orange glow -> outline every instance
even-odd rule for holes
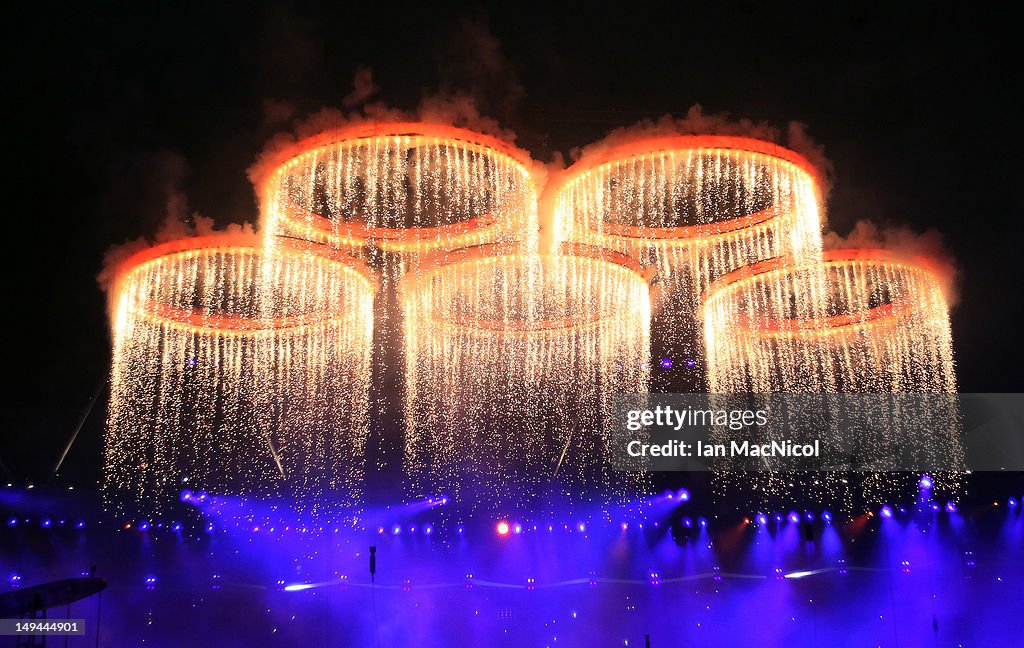
[[[429,256],[398,283],[406,342],[406,419],[405,464],[413,495],[444,491],[476,510],[508,511],[510,507],[556,506],[558,497],[569,507],[588,501],[605,503],[635,492],[645,475],[611,469],[610,395],[647,391],[650,311],[648,285],[637,263],[623,254],[576,244],[562,246],[557,254],[527,254],[514,244],[494,244]],[[475,448],[472,464],[463,459],[466,447]]]
[[[497,241],[524,240],[536,235],[536,187],[530,171],[533,165],[528,154],[497,138],[446,125],[409,122],[360,124],[318,134],[279,152],[266,175],[258,180],[262,201],[263,227],[270,237],[281,233],[337,247],[360,248],[367,245],[391,252],[420,254],[435,249],[451,249]]]
[[[685,352],[694,336],[700,339],[699,298],[710,283],[736,269],[781,255],[801,263],[812,263],[821,253],[821,194],[818,171],[802,156],[776,144],[744,137],[694,135],[643,138],[586,155],[568,170],[554,198],[556,240],[574,241],[612,249],[628,255],[657,273],[656,335],[665,342],[668,352]]]
[[[111,396],[105,445],[104,496],[109,505],[159,511],[186,475],[191,486],[224,493],[274,493],[279,489],[316,494],[330,487],[343,505],[357,508],[361,502],[363,449],[367,432],[373,299],[379,281],[363,263],[338,251],[304,242],[285,241],[266,251],[253,236],[223,235],[176,240],[139,252],[119,266],[115,281]]]

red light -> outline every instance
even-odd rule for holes
[[[508,522],[503,520],[497,523],[496,527],[496,531],[499,535],[504,536],[508,534],[510,530],[510,526],[509,526]]]

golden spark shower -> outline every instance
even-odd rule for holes
[[[709,385],[712,393],[879,394],[951,394],[956,392],[948,309],[938,278],[926,259],[905,260],[883,250],[852,249],[826,251],[822,264],[797,267],[776,258],[741,268],[711,284],[703,310]],[[868,501],[881,502],[916,480],[915,475],[884,472],[889,445],[913,438],[923,463],[964,465],[954,400],[941,398],[930,400],[929,407],[943,408],[945,425],[938,429],[902,429],[886,422],[911,419],[886,410],[884,402],[870,415],[876,424],[865,426],[861,440],[869,466],[877,466],[856,488]],[[824,499],[850,498],[852,476],[828,473],[797,476],[763,472],[728,474],[720,485],[731,491],[747,488],[780,497],[801,489]],[[951,473],[936,480],[936,487],[955,495],[960,475]]]
[[[649,490],[652,476],[613,461],[613,395],[657,392],[674,355],[693,368],[691,390],[722,394],[818,393],[955,393],[956,387],[946,300],[930,267],[880,251],[822,252],[823,200],[821,172],[800,154],[768,141],[729,135],[646,136],[589,151],[544,191],[551,198],[553,241],[541,247],[538,214],[543,177],[530,155],[502,139],[443,124],[365,121],[312,135],[269,156],[255,181],[261,209],[260,236],[192,238],[144,250],[121,265],[114,290],[112,392],[106,448],[106,493],[115,506],[126,500],[157,506],[187,484],[217,492],[307,497],[315,508],[357,509],[364,498],[364,466],[370,454],[391,485],[403,484],[410,500],[446,494],[468,511],[540,513],[592,504],[620,504]],[[766,480],[764,489],[783,490],[770,470],[746,484],[742,472],[719,480],[726,493]],[[837,475],[823,473],[800,486],[831,497],[847,482]],[[884,493],[900,483],[880,471],[862,484],[866,494]]]
[[[770,142],[735,136],[679,136],[645,137],[586,155],[568,171],[567,178],[559,189],[555,206],[555,236],[621,251],[658,270],[661,287],[653,330],[669,353],[701,358],[699,327],[694,313],[709,282],[739,267],[768,258],[785,255],[800,263],[816,257],[821,249],[821,196],[816,169],[801,155]]]
[[[253,238],[224,236],[186,239],[148,249],[127,260],[117,281],[110,411],[106,452],[106,494],[116,506],[126,499],[157,506],[185,486],[223,493],[294,494],[314,497],[327,488],[346,506],[358,506],[361,498],[368,390],[374,276],[358,261],[313,245],[287,245],[266,253]]]
[[[647,284],[639,266],[621,254],[573,244],[552,255],[523,254],[511,246],[491,246],[446,255],[433,267],[406,278],[401,286],[407,353],[407,398],[405,456],[412,497],[444,492],[475,507],[503,513],[577,504],[591,497],[601,502],[636,494],[644,478],[638,473],[612,471],[608,433],[609,399],[616,392],[646,392],[647,378],[649,300]]]
[[[357,125],[316,135],[282,151],[267,178],[258,181],[262,186],[263,225],[268,241],[281,234],[322,243],[363,254],[375,249],[390,254],[384,263],[388,279],[397,279],[410,261],[433,250],[450,250],[491,242],[523,241],[537,235],[536,196],[529,155],[494,137],[440,124],[394,122]]]

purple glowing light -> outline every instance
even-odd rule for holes
[[[947,513],[953,514],[957,513],[958,509],[957,505],[952,501],[948,501],[946,504],[945,509]]]
[[[922,490],[928,490],[932,488],[934,484],[933,478],[927,474],[923,474],[919,481],[919,488]]]
[[[663,369],[671,369],[673,365],[672,359],[667,357],[661,358],[660,364]]]
[[[894,514],[892,507],[887,504],[881,507],[880,512],[881,517],[886,518],[892,518]]]
[[[683,488],[678,491],[677,494],[678,497],[681,501],[686,502],[690,501],[690,493],[687,489]]]

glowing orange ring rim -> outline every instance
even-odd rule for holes
[[[297,217],[282,219],[286,226],[293,226],[297,223],[310,227],[328,236],[344,238],[356,241],[371,241],[375,240],[392,241],[422,242],[440,238],[444,234],[464,235],[476,232],[483,232],[492,226],[500,223],[496,214],[490,213],[442,226],[407,228],[390,228],[370,226],[362,222],[342,219],[334,220],[305,209],[295,208],[302,213]]]
[[[228,315],[212,315],[147,300],[134,314],[148,318],[152,323],[181,327],[198,332],[247,334],[287,332],[343,319],[328,309],[295,316],[268,318],[257,318]],[[258,239],[250,235],[225,234],[178,239],[147,248],[132,255],[118,266],[116,289],[119,294],[123,283],[134,273],[149,263],[168,260],[176,256],[217,251],[236,253],[244,252],[265,255],[267,250],[259,245]],[[280,243],[297,259],[316,257],[358,275],[374,293],[379,288],[380,282],[375,272],[360,260],[328,247],[309,242],[289,239]]]
[[[292,162],[317,150],[336,144],[354,145],[367,139],[412,137],[423,138],[443,138],[485,149],[490,153],[504,155],[523,168],[526,182],[534,181],[528,168],[534,164],[528,153],[499,138],[454,126],[424,122],[385,122],[381,123],[363,123],[325,131],[304,139],[284,149],[268,167],[272,169],[256,182],[266,195],[273,190],[272,183],[285,172]],[[340,237],[360,242],[368,242],[374,240],[424,242],[450,234],[461,235],[483,231],[499,223],[497,215],[492,212],[445,225],[423,228],[398,228],[372,227],[358,221],[341,219],[335,220],[302,208],[298,221],[314,228],[329,236]],[[286,226],[295,222],[291,216],[282,216],[281,220]]]
[[[602,238],[613,240],[649,240],[681,242],[689,242],[723,236],[769,223],[774,219],[781,218],[776,207],[770,207],[763,210],[730,219],[705,224],[674,227],[650,227],[620,224],[603,223],[601,231],[590,230],[586,233]]]
[[[664,135],[647,137],[617,145],[613,145],[589,157],[585,154],[581,159],[566,170],[560,191],[564,191],[585,173],[605,164],[624,162],[629,159],[664,153],[703,150],[718,150],[754,153],[780,159],[795,165],[810,176],[818,188],[822,174],[806,157],[790,149],[770,141],[742,136],[722,135]]]
[[[914,305],[904,297],[896,301],[885,303],[863,311],[816,318],[796,319],[769,318],[754,322],[747,320],[744,324],[747,329],[770,335],[798,334],[804,332],[829,332],[843,329],[894,322],[900,317],[913,311]],[[916,257],[909,261],[888,250],[872,248],[825,250],[822,255],[822,262],[824,266],[853,261],[858,261],[876,265],[884,265],[928,273],[935,280],[937,272],[934,263],[924,257]],[[702,309],[712,300],[740,282],[756,280],[775,273],[791,272],[810,267],[797,265],[784,257],[774,257],[745,266],[731,272],[712,283],[705,292]]]
[[[576,331],[594,328],[623,316],[623,312],[607,316],[597,316],[586,319],[559,318],[515,323],[503,320],[487,320],[472,318],[461,318],[453,320],[432,316],[432,321],[440,325],[465,332],[483,335],[500,332],[515,335],[530,335]],[[445,270],[468,263],[489,261],[524,254],[522,246],[514,243],[490,243],[433,255],[424,260],[416,275],[408,275],[401,288],[403,293],[408,293],[421,283],[437,276]],[[561,243],[559,247],[559,254],[538,256],[556,258],[560,256],[604,262],[636,275],[646,287],[648,281],[645,270],[630,256],[617,252],[579,243]]]
[[[678,151],[715,150],[755,153],[784,160],[796,166],[809,175],[818,190],[821,172],[802,155],[772,142],[739,136],[711,135],[674,135],[670,136],[655,136],[614,146],[597,154],[591,159],[583,158],[568,169],[559,192],[565,191],[585,173],[605,164],[621,163],[633,158]],[[610,239],[672,239],[683,241],[720,236],[761,225],[781,216],[774,206],[748,214],[707,224],[672,227],[651,227],[604,223],[601,230],[586,232]]]

